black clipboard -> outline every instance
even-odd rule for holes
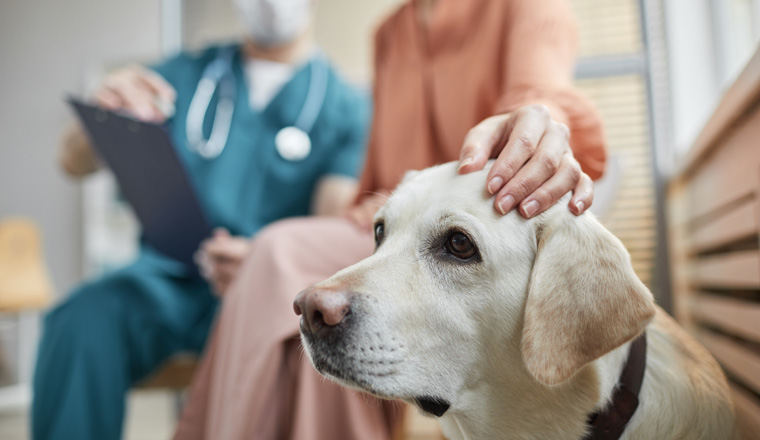
[[[191,268],[197,275],[197,267],[192,258],[202,241],[211,235],[212,229],[197,198],[195,190],[165,128],[158,124],[144,122],[69,98],[68,102],[74,108],[94,147],[115,175],[124,196],[134,210],[142,226],[143,240],[151,247]]]

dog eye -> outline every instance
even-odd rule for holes
[[[379,246],[382,241],[384,237],[384,225],[382,222],[378,222],[374,227],[375,240],[376,246]]]
[[[472,258],[476,253],[476,248],[470,239],[464,234],[460,232],[453,232],[448,238],[446,245],[447,251],[456,257],[465,260]]]

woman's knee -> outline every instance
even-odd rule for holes
[[[261,230],[254,238],[252,245],[252,252],[270,255],[291,252],[314,254],[314,256],[323,255],[335,250],[337,246],[355,242],[360,245],[372,241],[372,237],[367,234],[358,233],[355,226],[346,219],[334,217],[306,217],[281,220],[271,224]]]
[[[281,220],[270,224],[260,230],[253,239],[253,249],[274,249],[290,241],[302,236],[316,225],[315,218],[307,217],[293,218]]]

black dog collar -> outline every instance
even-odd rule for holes
[[[583,440],[618,440],[635,412],[639,404],[639,395],[644,377],[646,365],[646,355],[647,347],[646,334],[642,333],[631,344],[629,348],[629,356],[623,369],[612,399],[612,403],[603,411],[592,414],[587,421],[591,431],[585,436]]]

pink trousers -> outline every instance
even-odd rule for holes
[[[325,379],[314,370],[303,352],[298,335],[299,321],[293,310],[292,301],[301,290],[370,255],[373,248],[373,237],[342,218],[305,218],[279,222],[261,231],[254,240],[251,253],[241,267],[240,273],[224,296],[220,312],[190,390],[187,402],[175,434],[177,440],[197,439],[224,440],[250,439],[263,440],[390,440],[403,411],[399,404],[380,400],[365,394],[343,388]]]

